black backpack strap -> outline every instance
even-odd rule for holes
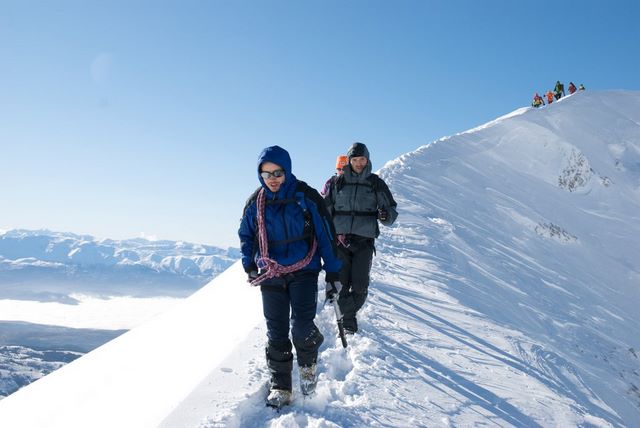
[[[358,182],[349,182],[347,181],[341,176],[338,180],[336,184],[336,190],[339,191],[346,186],[359,186],[370,187],[374,189],[375,191],[375,187],[369,178],[368,177],[366,181]]]
[[[340,175],[334,182],[333,184],[335,188],[336,192],[338,192],[343,188],[345,184],[345,180],[344,175]]]
[[[335,211],[333,216],[341,216],[339,215],[346,216],[376,216],[378,215],[377,211]]]
[[[313,224],[313,218],[309,213],[309,221],[311,228],[311,233],[314,235],[322,231],[331,243],[332,250],[333,254],[337,256],[338,252],[336,241],[336,235],[335,228],[330,209],[327,205],[326,201],[316,190],[305,183],[306,182],[299,181],[299,191],[303,193],[306,199],[314,204],[317,208],[317,212],[321,219],[321,224],[317,225]],[[331,184],[332,188],[329,193],[334,197],[335,187],[342,176],[333,179]]]
[[[243,217],[244,217],[248,208],[255,202],[260,191],[263,187],[258,187],[247,200],[243,209]],[[253,244],[251,260],[254,260],[256,255],[258,251],[258,239],[256,235]],[[257,231],[257,217],[254,226]]]
[[[243,209],[243,216],[244,216],[248,207],[256,201],[258,194],[262,188],[263,187],[258,187],[247,200]]]
[[[310,196],[314,192],[318,193],[309,186],[306,182],[298,180],[296,191],[296,195],[300,195],[303,200],[302,201],[298,200],[296,201],[302,210],[304,217],[304,231],[303,236],[307,239],[307,243],[310,249],[313,243],[315,227],[313,221],[311,214],[308,209],[304,200],[306,198]],[[322,202],[321,205],[325,205]]]

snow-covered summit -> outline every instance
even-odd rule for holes
[[[390,283],[399,282],[390,275],[398,265],[416,266],[406,280],[423,282],[426,291],[443,293],[467,310],[480,314],[482,322],[512,330],[512,352],[550,376],[559,392],[573,398],[581,412],[597,415],[615,426],[624,422],[632,427],[640,422],[640,361],[637,354],[640,344],[640,143],[640,92],[610,91],[605,92],[581,92],[541,109],[526,108],[479,128],[431,143],[388,164],[381,174],[396,193],[403,214],[397,228],[386,232],[376,270]],[[511,381],[503,387],[514,388]]]
[[[626,91],[580,92],[542,109],[521,109],[473,130],[442,139],[387,163],[380,171],[394,194],[400,213],[396,226],[382,229],[374,262],[370,297],[362,312],[361,329],[344,352],[336,337],[332,311],[319,309],[318,323],[326,338],[319,359],[320,380],[315,398],[303,401],[296,390],[293,405],[279,413],[263,407],[267,377],[262,346],[264,333],[258,291],[247,288],[241,268],[237,264],[172,311],[162,315],[0,401],[0,425],[34,427],[47,420],[49,426],[215,427],[222,426],[636,426],[640,425],[640,185],[640,93]]]

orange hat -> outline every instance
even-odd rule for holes
[[[348,156],[344,155],[339,155],[336,160],[336,169],[342,170],[341,169],[348,165],[349,159],[348,161]]]

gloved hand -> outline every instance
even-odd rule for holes
[[[381,207],[378,211],[378,218],[379,220],[384,222],[385,221],[388,219],[388,212],[386,209],[382,208]]]
[[[257,271],[255,270],[250,270],[252,271],[248,272],[248,282],[251,282],[256,279],[259,275]]]
[[[326,300],[330,300],[339,294],[342,288],[342,285],[340,281],[337,281],[333,282],[328,282],[324,285],[326,285],[325,292],[325,296]]]

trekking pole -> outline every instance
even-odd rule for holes
[[[344,330],[343,321],[343,316],[341,312],[335,294],[330,298],[330,302],[333,306],[335,311],[340,338],[344,349],[348,346]]]

